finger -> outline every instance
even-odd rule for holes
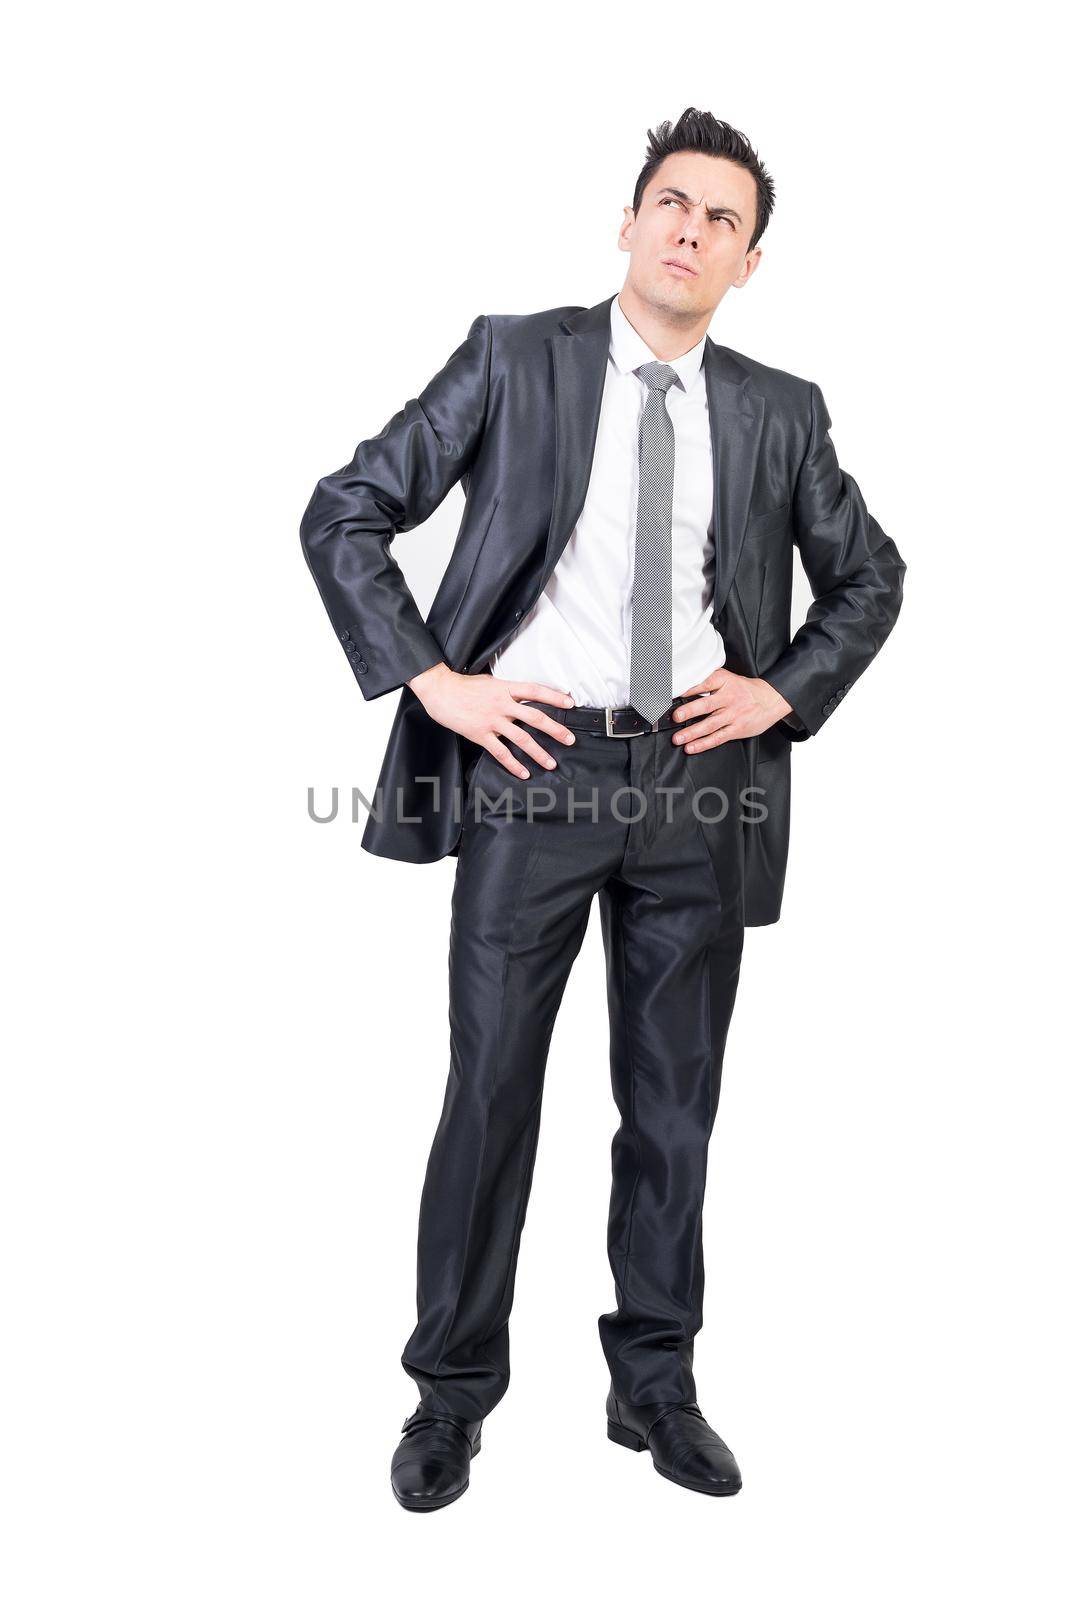
[[[692,727],[680,733],[673,735],[673,742],[684,744],[688,751],[692,748],[695,742],[711,735],[732,722],[732,713],[726,709],[706,716]]]
[[[515,711],[516,716],[567,744],[574,744],[575,734],[564,724],[557,721],[536,707],[520,703]]]
[[[517,745],[531,756],[535,762],[543,767],[551,769],[556,767],[557,763],[555,758],[538,744],[533,737],[520,728],[513,724],[504,735],[509,741]]]
[[[687,696],[701,693],[706,693],[723,686],[726,681],[732,676],[726,669],[721,668],[716,670],[706,678],[685,689],[678,692]]]
[[[513,757],[502,740],[489,733],[482,743],[487,752],[494,756],[503,767],[514,775],[523,779],[529,778],[530,773],[520,762]]]
[[[573,697],[567,692],[549,688],[541,684],[525,682],[518,683],[506,681],[505,685],[515,699],[532,699],[545,701],[551,704],[568,707],[574,706]]]
[[[685,754],[691,755],[720,745],[741,736],[739,730],[738,723],[728,722],[707,736],[698,738],[694,743],[687,744]]]
[[[681,722],[708,715],[716,703],[712,697],[712,692],[708,692],[682,706],[676,707],[672,714],[673,720]]]

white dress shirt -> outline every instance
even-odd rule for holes
[[[648,391],[635,369],[658,360],[622,312],[616,295],[611,304],[611,338],[589,486],[583,509],[567,544],[533,609],[488,664],[492,674],[518,681],[533,681],[571,693],[576,705],[623,707],[629,704],[631,611],[639,468],[638,440],[640,418]],[[711,621],[713,606],[712,559],[713,473],[710,424],[703,367],[705,338],[670,363],[680,379],[665,394],[675,439],[672,545],[673,597],[672,607],[673,695],[678,695],[725,663],[724,643]]]

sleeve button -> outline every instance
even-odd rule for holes
[[[361,674],[366,673],[368,669],[366,662],[360,660],[356,666],[356,671]]]

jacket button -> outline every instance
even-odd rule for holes
[[[364,674],[368,669],[367,664],[362,660],[357,663],[356,668],[357,673]]]
[[[515,619],[517,620],[521,619],[524,614],[522,608],[515,610]]]

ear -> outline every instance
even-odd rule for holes
[[[629,252],[631,248],[630,239],[630,231],[634,222],[635,214],[631,206],[627,205],[623,208],[624,216],[621,226],[618,241],[619,248],[624,251]]]
[[[747,254],[743,269],[733,282],[732,287],[743,287],[751,278],[757,269],[762,256],[761,246],[756,246]]]

